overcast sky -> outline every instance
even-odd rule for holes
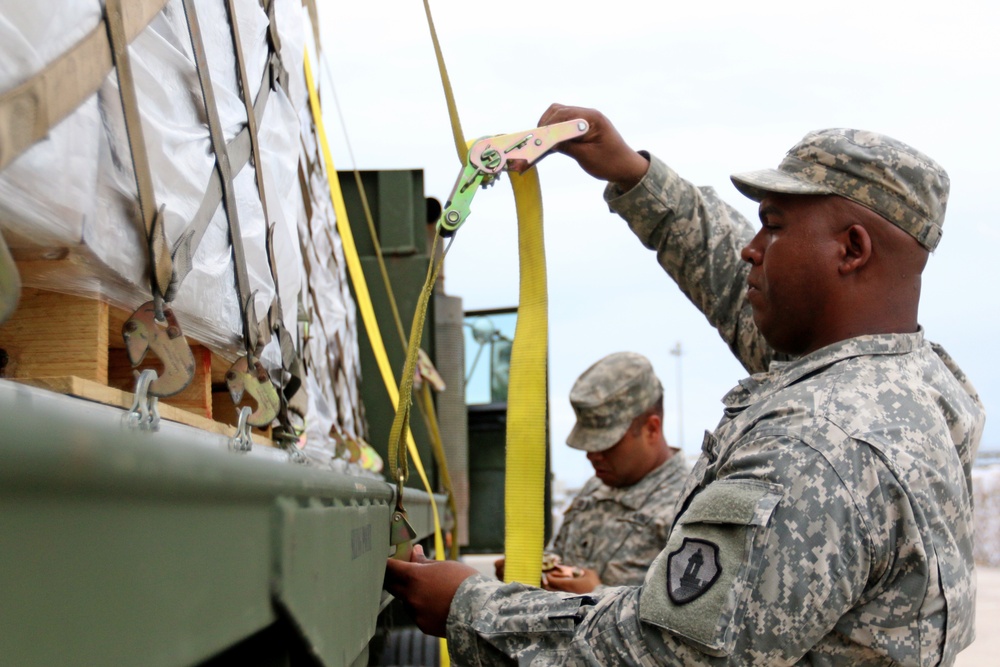
[[[551,102],[600,108],[634,148],[651,150],[695,184],[712,186],[752,220],[757,206],[739,195],[728,179],[729,173],[776,166],[788,148],[811,129],[846,126],[882,132],[912,144],[944,165],[953,180],[943,240],[926,269],[920,319],[930,339],[942,344],[966,370],[987,406],[988,418],[982,450],[1000,450],[1000,379],[997,349],[1000,334],[1000,205],[994,192],[1000,182],[1000,10],[995,2],[959,0],[942,3],[843,0],[824,4],[787,1],[663,3],[635,0],[600,3],[507,0],[501,3],[438,1],[431,4],[466,138],[530,129]],[[574,419],[566,397],[575,378],[595,360],[613,351],[634,350],[649,357],[666,387],[666,435],[694,459],[705,431],[719,422],[722,395],[746,374],[714,331],[601,198],[603,186],[559,154],[540,163],[549,282],[551,427],[554,472],[565,482],[578,485],[592,473],[584,455],[563,445]],[[422,4],[419,0],[368,2],[320,2],[323,47],[357,165],[351,163],[331,99],[325,99],[327,128],[338,169],[423,168],[427,195],[445,201],[460,170]],[[479,193],[448,257],[446,290],[471,310],[517,304],[516,216],[508,178]],[[680,361],[668,351],[680,342]]]

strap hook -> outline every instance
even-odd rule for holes
[[[155,431],[159,429],[160,416],[158,412],[158,397],[148,391],[157,378],[157,372],[152,369],[144,369],[137,377],[133,404],[130,410],[125,416],[126,422],[130,428],[146,431]]]

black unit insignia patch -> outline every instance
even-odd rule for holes
[[[672,602],[677,605],[686,604],[696,599],[709,590],[723,571],[718,556],[718,546],[707,540],[684,538],[682,545],[678,550],[669,554],[667,565],[667,592]]]

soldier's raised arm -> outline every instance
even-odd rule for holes
[[[633,149],[604,115],[595,109],[552,104],[540,118],[540,125],[581,118],[590,124],[589,132],[577,139],[559,144],[556,150],[572,158],[591,176],[609,182],[604,196],[611,210],[622,217],[645,246],[656,251],[658,261],[686,295],[704,314],[743,365],[751,372],[763,371],[775,355],[754,324],[751,307],[746,300],[746,279],[749,267],[741,258],[741,250],[754,236],[755,226],[717,196],[712,187],[699,188],[685,180],[655,156]]]

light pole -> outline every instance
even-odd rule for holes
[[[677,358],[676,374],[677,386],[677,399],[678,409],[677,414],[678,436],[678,447],[683,449],[683,419],[682,380],[681,357],[683,353],[680,341],[677,341],[674,347],[668,352]]]

